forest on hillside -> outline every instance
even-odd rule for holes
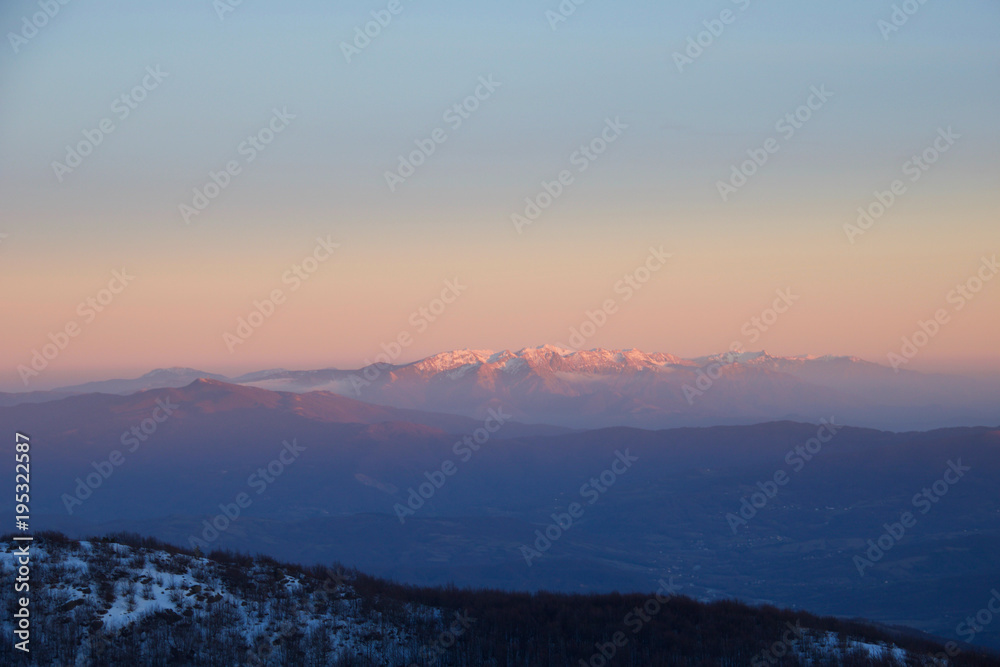
[[[674,593],[668,582],[650,594],[575,595],[407,586],[336,566],[304,566],[277,562],[273,558],[220,551],[203,554],[130,533],[77,542],[55,532],[36,536],[32,577],[32,653],[15,652],[11,644],[12,624],[4,622],[3,665],[307,665],[431,667],[438,666],[553,667],[763,665],[825,665],[883,667],[942,665],[975,667],[1000,664],[1000,659],[967,647],[952,647],[950,657],[941,643],[908,631],[729,601],[703,603]],[[16,605],[12,585],[1,593],[5,619],[11,619]],[[12,578],[11,548],[1,551],[4,580]]]

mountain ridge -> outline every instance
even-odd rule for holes
[[[127,394],[155,388],[178,388],[202,377],[234,385],[301,394],[322,391],[370,404],[483,419],[489,410],[503,407],[519,422],[549,424],[577,430],[624,424],[648,429],[746,423],[787,419],[809,421],[833,410],[846,423],[889,430],[920,430],[971,423],[1000,422],[1000,378],[976,379],[895,369],[851,355],[774,356],[765,351],[726,353],[688,359],[666,353],[627,349],[569,350],[552,344],[515,350],[462,349],[446,351],[406,363],[379,362],[357,369],[271,370],[251,372],[232,378],[188,368],[157,369],[138,378],[102,381],[31,394],[0,394],[0,406],[45,401],[87,391]]]

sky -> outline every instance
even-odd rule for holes
[[[267,368],[358,367],[388,348],[400,363],[449,349],[512,349],[568,341],[590,320],[579,347],[640,348],[692,357],[725,351],[734,343],[776,354],[853,354],[882,364],[917,334],[920,344],[908,367],[928,371],[1000,373],[996,332],[1000,287],[990,260],[1000,253],[1000,125],[1000,5],[992,1],[936,2],[753,0],[701,2],[479,2],[408,0],[347,3],[178,0],[172,3],[11,0],[0,11],[0,268],[0,391],[28,391],[176,365],[232,374]],[[859,222],[859,209],[882,213]]]

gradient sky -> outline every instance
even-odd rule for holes
[[[590,0],[553,31],[545,14],[559,2],[402,0],[403,11],[348,64],[339,46],[389,2],[245,1],[220,19],[210,0],[120,3],[70,1],[15,53],[9,39],[39,7],[34,1],[14,0],[0,10],[0,232],[1,390],[24,390],[16,369],[68,324],[77,321],[82,330],[27,388],[31,390],[173,365],[219,372],[360,365],[403,331],[414,335],[400,362],[452,348],[511,348],[567,341],[571,327],[615,293],[615,282],[644,262],[651,245],[673,256],[584,346],[638,347],[690,356],[721,352],[735,341],[776,354],[850,354],[881,362],[939,308],[951,309],[946,295],[1000,249],[1000,124],[1000,5],[990,0],[927,3],[886,40],[877,25],[894,11],[889,0],[614,3]],[[995,280],[954,316],[910,364],[917,369],[1000,370],[997,334],[1000,280]],[[902,165],[949,126],[962,137],[868,231],[850,244],[843,228],[903,171]],[[570,155],[617,116],[629,128],[521,235],[509,218],[570,164]],[[238,153],[240,142],[267,125],[275,107],[296,117],[190,225],[177,208]],[[715,184],[771,136],[782,148],[725,203]],[[247,341],[229,352],[222,336],[276,287],[288,298]],[[391,193],[383,175],[437,127],[449,137],[405,183]],[[116,128],[60,183],[51,166],[106,117]],[[320,235],[341,245],[295,292],[281,276],[311,251]],[[672,55],[728,8],[736,18],[680,73]],[[740,330],[786,287],[800,299],[752,344]],[[89,323],[76,309],[123,267],[137,278]],[[775,122],[805,102],[814,85],[834,94],[789,140],[775,131]],[[409,317],[457,276],[468,289],[421,332]],[[502,85],[454,130],[441,116],[491,74]],[[169,75],[121,120],[111,104],[157,66]]]

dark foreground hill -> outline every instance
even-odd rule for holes
[[[659,590],[646,595],[568,595],[404,586],[343,569],[283,564],[269,558],[215,552],[207,556],[129,534],[78,542],[56,533],[43,533],[31,546],[30,592],[31,632],[27,654],[15,648],[11,619],[17,607],[13,586],[3,586],[0,601],[4,607],[2,665],[403,665],[590,666],[710,665],[975,666],[1000,664],[1000,659],[954,643],[944,645],[910,631],[726,601],[704,604],[673,594],[672,582],[662,581]],[[9,538],[0,554],[4,581],[14,581],[15,556]]]

